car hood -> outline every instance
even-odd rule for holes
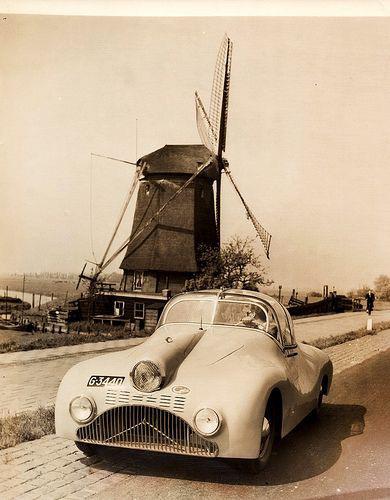
[[[176,371],[181,375],[195,373],[199,374],[199,368],[217,369],[231,365],[237,366],[237,362],[244,362],[247,369],[257,369],[275,365],[274,353],[276,346],[274,342],[269,336],[262,332],[246,328],[219,326],[211,326],[204,329],[199,329],[198,325],[177,324],[162,326],[147,340],[142,344],[130,350],[106,356],[118,356],[126,358],[130,371],[138,362],[147,360],[152,361],[158,365],[164,377],[169,380]]]
[[[201,406],[207,407],[215,405],[221,408],[230,407],[233,393],[237,404],[241,401],[247,405],[250,400],[254,405],[261,391],[285,377],[280,358],[279,348],[272,338],[263,332],[245,328],[212,326],[199,331],[198,325],[163,325],[141,345],[127,350],[102,355],[82,362],[72,367],[65,377],[61,385],[66,392],[66,387],[71,388],[67,394],[68,399],[79,393],[82,387],[85,392],[85,386],[92,375],[99,376],[124,377],[124,382],[121,388],[111,385],[110,390],[116,402],[134,401],[133,394],[137,395],[138,400],[148,402],[145,395],[134,387],[131,381],[131,373],[137,362],[150,360],[158,365],[164,380],[163,386],[152,394],[158,398],[160,393],[167,397],[173,393],[179,395],[191,393],[191,397],[186,398],[186,414],[191,415]],[[98,405],[107,404],[104,391],[100,388],[88,387],[89,394],[94,398]]]

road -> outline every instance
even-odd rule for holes
[[[368,314],[365,312],[347,312],[345,313],[316,316],[304,318],[298,318],[294,319],[294,328],[296,337],[298,341],[303,341],[310,342],[322,337],[328,337],[343,334],[355,330],[366,327]],[[373,325],[380,322],[390,321],[390,310],[379,310],[373,312],[371,317],[373,321]]]
[[[96,457],[84,458],[72,442],[52,436],[0,451],[0,498],[25,498],[78,499],[90,496],[104,499],[141,498],[278,498],[285,496],[302,499],[315,498],[390,498],[390,457],[388,451],[390,447],[390,391],[388,381],[390,377],[390,348],[352,367],[339,371],[342,366],[346,367],[355,356],[352,351],[368,342],[372,344],[378,342],[379,336],[368,337],[332,348],[337,360],[335,377],[330,396],[327,400],[317,421],[306,420],[284,439],[272,456],[269,468],[258,476],[248,475],[231,463],[226,461],[103,448]],[[382,332],[382,338],[389,333]],[[342,361],[347,354],[349,359]]]
[[[390,498],[390,417],[390,349],[388,351],[373,358],[336,376],[330,397],[317,421],[305,421],[283,441],[272,457],[269,468],[257,477],[248,476],[231,465],[224,462],[173,456],[168,458],[163,455],[139,452],[135,453],[119,450],[101,453],[108,466],[120,462],[129,464],[124,481],[110,491],[110,498],[197,498],[201,497],[216,498],[278,498],[285,495],[295,498],[328,498],[338,495],[348,498]],[[102,491],[99,498],[107,498],[108,491]]]

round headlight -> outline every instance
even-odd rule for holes
[[[219,417],[217,413],[213,410],[209,408],[205,408],[197,412],[194,419],[195,426],[198,431],[202,434],[208,436],[215,434],[219,430],[221,422]]]
[[[90,398],[86,396],[78,396],[72,400],[70,404],[69,409],[71,415],[74,420],[80,423],[85,423],[93,419],[96,414],[96,405],[94,401]]]
[[[132,374],[133,385],[140,391],[145,392],[152,392],[160,388],[162,381],[162,376],[158,367],[156,364],[150,361],[142,361],[137,363],[133,369]]]

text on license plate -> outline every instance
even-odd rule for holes
[[[87,385],[88,386],[100,387],[108,385],[122,385],[124,381],[125,377],[120,376],[92,375],[89,379]]]

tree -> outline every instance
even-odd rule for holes
[[[270,285],[274,282],[267,278],[265,269],[255,251],[252,245],[252,240],[248,239],[242,239],[236,236],[223,245],[220,253],[216,247],[201,246],[199,249],[198,259],[200,268],[198,275],[186,282],[186,291],[200,289],[223,288],[237,288],[257,291],[260,285],[266,286]]]
[[[358,297],[362,297],[364,298],[370,289],[370,288],[368,285],[364,284],[359,288],[355,290],[350,290],[347,295],[347,296],[351,298]]]
[[[380,275],[374,282],[375,290],[376,293],[379,299],[390,300],[390,277],[386,275]]]

